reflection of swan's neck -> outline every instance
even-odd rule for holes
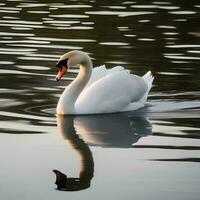
[[[73,136],[73,140],[69,140],[67,141],[73,149],[77,152],[80,157],[80,174],[79,176],[80,180],[84,181],[86,185],[86,182],[89,182],[89,184],[91,179],[92,179],[94,171],[94,163],[92,155],[92,152],[91,152],[89,147],[83,140],[79,138],[79,134],[78,136],[77,134]]]
[[[91,178],[93,176],[94,168],[94,163],[92,155],[92,153],[87,143],[85,143],[83,139],[79,138],[79,136],[76,131],[74,125],[74,119],[73,117],[63,116],[59,115],[61,116],[57,116],[57,124],[60,131],[60,133],[65,141],[66,141],[71,148],[75,150],[80,157],[80,178],[86,176],[90,176],[87,178]]]
[[[75,80],[66,88],[61,97],[59,100],[57,107],[57,113],[64,114],[64,113],[73,114],[75,113],[75,103],[78,97],[85,86],[89,80],[92,72],[92,63],[90,59],[88,59],[84,61],[84,64],[81,64],[79,73]]]

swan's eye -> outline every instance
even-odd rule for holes
[[[61,70],[62,70],[62,66],[68,67],[67,62],[68,64],[68,59],[64,59],[66,60],[62,60],[57,63],[56,66],[58,68]]]

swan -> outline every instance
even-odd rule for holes
[[[90,57],[84,52],[76,50],[64,54],[60,58],[56,66],[59,70],[55,80],[59,81],[69,68],[74,67],[79,67],[80,69],[78,74],[76,78],[66,87],[59,100],[57,105],[56,114],[67,115],[96,114],[111,113],[123,112],[128,111],[132,111],[140,108],[144,106],[147,99],[148,94],[151,88],[154,77],[152,76],[150,71],[148,72],[142,77],[137,76],[132,74],[127,70],[120,66],[115,67],[110,69],[106,69],[105,65],[98,67],[94,68]]]

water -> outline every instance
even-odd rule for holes
[[[112,3],[105,1],[69,1],[65,3],[58,1],[54,4],[50,1],[6,0],[0,3],[0,99],[0,148],[1,152],[0,189],[0,198],[5,199],[41,199],[45,197],[49,199],[103,199],[195,199],[199,199],[199,190],[200,178],[199,174],[200,148],[199,136],[200,93],[199,64],[200,56],[199,33],[200,5],[198,0],[167,1],[116,1]],[[73,49],[83,50],[91,55],[95,67],[104,63],[109,68],[120,64],[138,75],[144,74],[147,70],[151,70],[155,77],[154,84],[146,107],[136,112],[107,115],[69,117],[62,118],[56,118],[55,109],[59,96],[65,87],[76,76],[76,72],[72,71],[59,83],[55,82],[56,71],[54,67],[60,55]],[[76,178],[77,190],[84,189],[78,192],[63,192],[55,189],[55,176],[51,170],[58,170],[70,177]],[[82,185],[80,177],[85,177]]]

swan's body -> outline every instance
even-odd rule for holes
[[[126,70],[122,67],[115,67],[111,69],[107,69],[103,66],[97,67],[93,69],[91,60],[88,55],[80,51],[72,51],[62,56],[58,64],[58,65],[62,70],[64,60],[70,68],[79,64],[80,69],[79,73],[75,80],[68,86],[66,88],[60,98],[57,107],[57,114],[88,114],[107,113],[111,113],[129,111],[135,110],[140,108],[144,106],[147,99],[148,94],[152,86],[153,78],[150,71],[142,77],[135,75],[131,74]],[[58,81],[66,70],[62,74],[57,76]]]

